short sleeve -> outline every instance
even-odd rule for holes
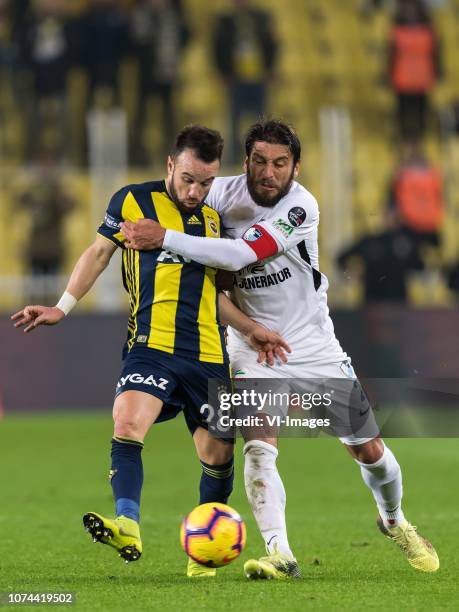
[[[316,231],[319,221],[319,208],[316,200],[308,191],[293,198],[287,198],[280,206],[276,206],[271,215],[258,223],[261,228],[277,241],[279,252],[283,252],[287,251],[301,242],[312,232]]]
[[[123,205],[130,190],[126,187],[120,190],[113,195],[110,201],[102,223],[98,229],[98,233],[118,246],[123,247],[124,238],[120,230],[120,223],[124,220],[122,213]]]

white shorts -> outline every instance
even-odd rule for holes
[[[257,354],[247,346],[247,350],[239,348],[229,352],[233,378],[248,379],[252,378],[291,379],[307,380],[312,379],[346,379],[358,382],[349,357],[343,361],[331,363],[283,363],[279,360],[272,366],[257,363]],[[351,446],[364,444],[378,436],[378,427],[370,408],[370,413],[365,416],[365,425],[364,430],[367,436],[358,436],[353,433],[345,436],[339,436],[340,442]],[[372,435],[368,438],[369,431]],[[340,412],[345,413],[345,409]]]

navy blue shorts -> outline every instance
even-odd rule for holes
[[[208,429],[209,414],[208,403],[208,380],[212,378],[225,381],[229,390],[231,385],[229,362],[217,364],[195,360],[144,347],[135,347],[126,357],[123,363],[123,368],[116,389],[115,397],[128,390],[134,390],[146,392],[158,398],[163,401],[163,406],[160,414],[156,422],[162,422],[174,418],[183,411],[187,426],[192,435],[198,426]]]

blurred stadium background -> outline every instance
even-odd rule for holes
[[[164,177],[166,155],[173,131],[190,122],[201,122],[222,131],[228,144],[222,173],[240,173],[244,152],[231,154],[234,125],[230,91],[236,77],[225,72],[225,14],[238,15],[237,26],[250,31],[240,35],[239,59],[247,52],[243,77],[257,85],[264,113],[289,121],[299,133],[304,149],[300,180],[317,197],[321,210],[320,239],[321,269],[330,280],[329,301],[338,335],[361,375],[388,377],[455,377],[457,372],[457,306],[459,246],[459,0],[433,0],[425,3],[438,44],[438,67],[424,95],[428,102],[427,125],[408,128],[398,118],[397,94],[390,82],[389,50],[395,13],[412,0],[262,0],[249,2],[182,0],[0,0],[0,333],[0,400],[5,410],[100,407],[109,406],[125,331],[127,302],[120,284],[119,261],[115,261],[65,324],[24,337],[10,326],[9,315],[31,301],[54,304],[77,258],[93,238],[111,194],[124,184]],[[411,146],[427,156],[417,167],[434,169],[442,184],[433,203],[439,213],[423,239],[415,232],[398,234],[400,221],[392,187],[402,158]],[[350,246],[375,237],[383,241],[343,258]],[[256,111],[241,113],[240,134],[256,117]],[[253,10],[260,11],[264,34],[254,34]],[[373,295],[364,271],[373,271],[373,283],[386,288]],[[407,248],[415,249],[417,262],[410,266],[404,254]],[[149,82],[145,69],[155,76]],[[387,258],[387,239],[392,246]]]

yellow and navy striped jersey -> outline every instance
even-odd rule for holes
[[[122,265],[123,283],[129,294],[130,313],[125,354],[139,345],[206,362],[223,363],[227,360],[223,331],[219,321],[217,294],[215,280],[216,270],[164,250],[138,251],[124,248],[124,238],[120,231],[120,223],[125,220],[134,221],[145,218],[156,220],[165,228],[180,231],[194,236],[220,237],[220,221],[218,213],[206,205],[200,205],[192,212],[182,214],[168,195],[164,180],[123,187],[111,199],[104,220],[97,232],[123,249]]]

